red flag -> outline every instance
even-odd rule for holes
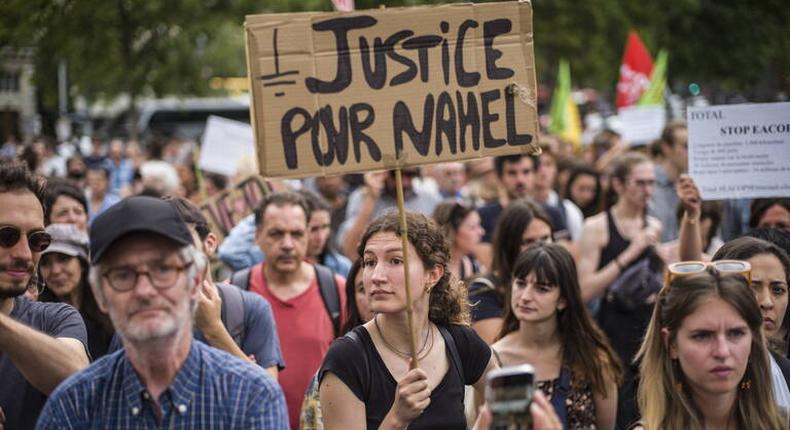
[[[629,34],[620,70],[620,77],[617,86],[617,93],[616,104],[618,108],[632,105],[636,103],[649,84],[653,66],[653,62],[649,53],[636,32],[632,31]]]

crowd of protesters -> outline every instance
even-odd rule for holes
[[[790,198],[704,201],[688,170],[688,135],[685,123],[672,121],[653,145],[633,146],[609,129],[578,150],[551,135],[540,138],[541,155],[515,155],[402,169],[409,245],[404,250],[397,211],[395,174],[391,171],[269,182],[270,193],[225,236],[214,230],[199,206],[256,172],[252,162],[231,178],[195,169],[195,142],[174,139],[147,142],[94,138],[89,149],[44,139],[3,146],[0,177],[0,429],[55,428],[205,428],[338,429],[379,428],[441,429],[488,428],[492,414],[483,404],[486,375],[494,368],[529,363],[535,368],[536,394],[531,412],[537,428],[662,429],[779,429],[790,424],[790,367],[788,287],[790,271]],[[405,275],[409,280],[413,312],[406,313]],[[420,363],[412,367],[412,344]]]

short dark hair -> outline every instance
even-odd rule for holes
[[[106,178],[109,180],[112,173],[111,174],[111,169],[105,163],[102,163],[98,164],[88,165],[87,170],[88,172],[95,171],[100,171],[104,173]]]
[[[786,252],[778,246],[765,240],[749,236],[743,236],[724,243],[714,255],[712,260],[732,259],[739,260],[745,260],[758,255],[769,254],[776,256],[784,268],[787,281],[790,282],[790,258]]]
[[[573,201],[571,194],[571,189],[575,180],[579,177],[584,175],[591,176],[595,179],[595,191],[593,200],[588,205],[584,207],[579,206],[584,216],[586,218],[599,212],[602,205],[602,187],[600,173],[594,168],[587,164],[577,164],[572,166],[565,187],[563,197],[574,202],[572,203],[579,205],[579,202]]]
[[[205,240],[211,231],[207,220],[201,211],[199,207],[184,197],[174,196],[166,196],[161,198],[170,203],[176,210],[187,225],[194,225],[195,230],[201,241]]]
[[[44,199],[44,219],[46,226],[51,223],[52,208],[60,196],[65,196],[78,202],[82,207],[86,214],[89,213],[87,199],[84,192],[72,181],[67,179],[53,179],[48,181],[46,189],[46,195]]]
[[[544,208],[529,198],[523,198],[512,202],[503,210],[498,219],[493,234],[493,252],[491,266],[491,270],[500,282],[497,286],[497,291],[502,298],[510,287],[513,267],[521,250],[523,235],[531,222],[536,219],[545,222],[553,232],[553,223]]]
[[[0,163],[0,192],[10,192],[20,190],[27,190],[34,194],[41,204],[45,207],[46,193],[46,181],[44,178],[34,175],[24,164],[14,161],[12,162],[4,162]]]
[[[775,245],[786,252],[790,257],[790,230],[765,227],[761,227],[759,228],[753,229],[746,233],[746,236],[752,237],[766,241]]]
[[[301,207],[305,214],[305,222],[309,221],[311,212],[307,203],[302,195],[291,191],[284,191],[269,194],[265,196],[259,206],[255,211],[255,221],[256,227],[262,227],[263,216],[267,207],[270,205],[274,205],[280,207],[288,205],[292,205]]]
[[[495,170],[498,178],[502,177],[504,170],[504,163],[516,163],[520,161],[524,157],[531,159],[533,164],[533,171],[535,171],[539,168],[540,162],[539,156],[535,156],[523,154],[517,154],[513,155],[496,156],[494,159]]]
[[[216,189],[221,191],[227,188],[228,182],[228,177],[220,174],[208,173],[204,173],[203,176],[204,180],[210,182],[214,185]]]
[[[327,201],[322,197],[314,192],[304,188],[297,191],[297,193],[303,197],[307,205],[309,214],[317,211],[322,211],[331,212],[331,207]]]
[[[749,227],[754,228],[758,227],[760,220],[771,207],[778,205],[784,208],[785,210],[790,211],[790,198],[764,198],[753,200],[750,208]]]
[[[675,120],[668,122],[662,131],[660,141],[672,147],[677,143],[675,140],[675,131],[679,129],[687,129],[687,123],[683,120]]]

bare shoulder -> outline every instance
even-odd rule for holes
[[[604,244],[608,241],[607,232],[607,219],[605,211],[600,213],[586,219],[583,225],[583,240],[588,243]]]

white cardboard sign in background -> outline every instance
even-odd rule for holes
[[[689,109],[687,113],[689,136],[689,172],[699,187],[704,200],[712,200],[734,198],[765,198],[790,196],[790,103],[766,103],[759,104],[723,105]]]
[[[209,116],[203,136],[199,163],[199,167],[203,170],[230,176],[235,175],[242,159],[246,157],[255,157],[255,147],[252,128],[249,124],[216,116]]]

